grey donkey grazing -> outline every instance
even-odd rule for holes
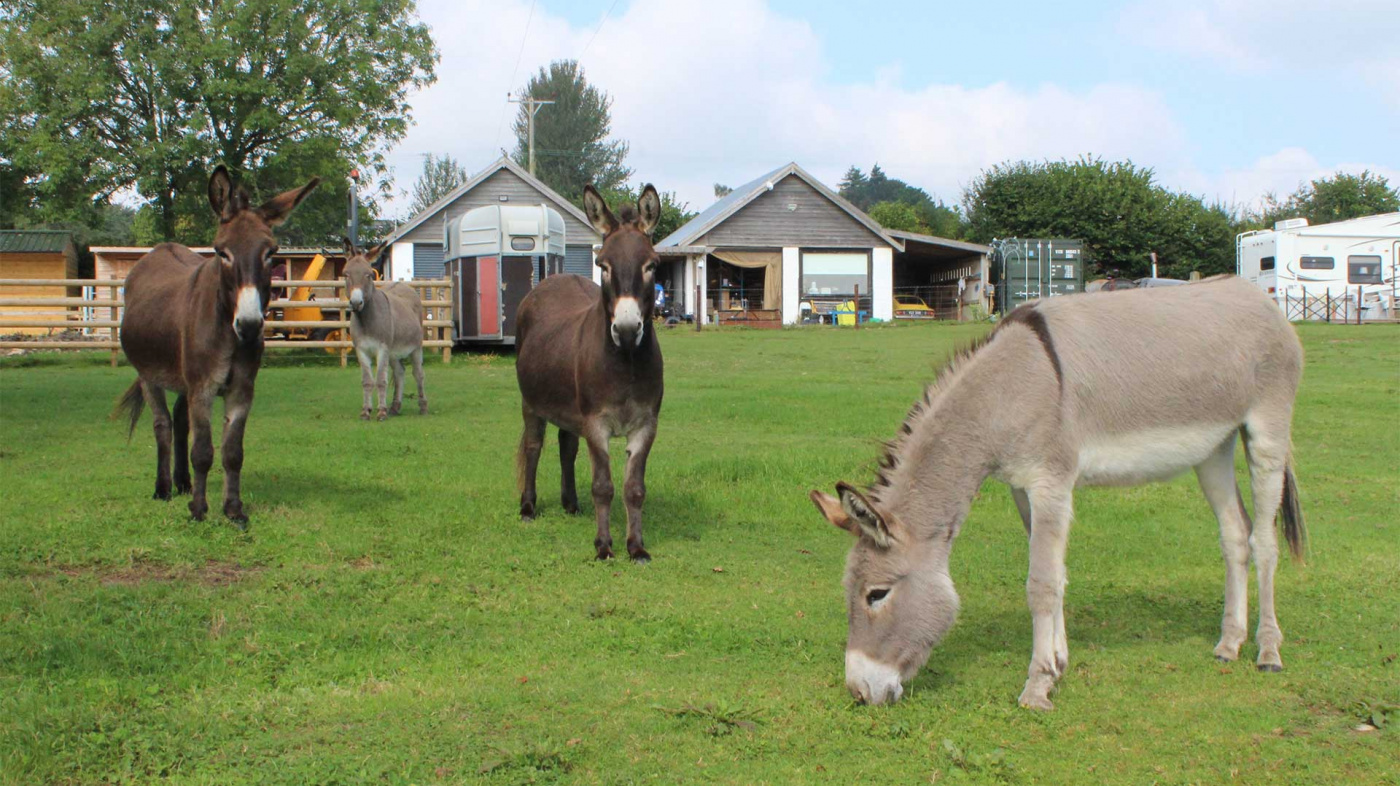
[[[1274,577],[1279,555],[1273,521],[1280,510],[1285,537],[1295,557],[1302,558],[1306,534],[1290,457],[1290,420],[1303,363],[1301,346],[1281,310],[1254,285],[1232,276],[1179,287],[1069,296],[1022,306],[1007,316],[982,345],[958,357],[915,405],[882,458],[878,481],[865,493],[841,482],[837,498],[813,490],[810,496],[827,520],[857,537],[844,573],[849,631],[845,682],[857,699],[874,704],[895,700],[954,622],[959,602],[947,569],[952,544],[979,488],[988,476],[1008,483],[1029,537],[1028,602],[1032,615],[1033,649],[1020,704],[1037,709],[1053,709],[1049,694],[1069,663],[1062,601],[1066,585],[1065,555],[1076,485],[1132,485],[1166,479],[1192,468],[1220,526],[1226,573],[1222,634],[1214,653],[1221,661],[1235,660],[1246,637],[1248,561],[1252,547],[1259,588],[1258,668],[1281,671],[1280,632],[1274,609]],[[1243,438],[1251,477],[1253,520],[1235,483],[1234,457],[1237,434]]]
[[[424,390],[423,353],[423,309],[420,296],[414,288],[402,282],[392,282],[382,286],[377,285],[371,264],[383,250],[382,245],[367,252],[356,248],[346,241],[348,259],[344,272],[351,312],[350,332],[362,373],[363,403],[361,419],[369,420],[377,391],[379,421],[400,413],[402,402],[405,372],[403,360],[411,355],[420,415],[428,413],[428,401]],[[394,391],[392,404],[388,404],[387,379],[389,365],[393,367]]]

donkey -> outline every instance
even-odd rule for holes
[[[129,416],[129,437],[134,431],[144,406],[151,408],[157,451],[156,499],[170,500],[172,489],[171,454],[173,442],[175,493],[193,492],[188,511],[198,521],[207,514],[206,481],[213,459],[210,419],[214,397],[226,398],[222,450],[225,516],[244,530],[248,521],[240,495],[244,432],[263,351],[263,316],[270,299],[270,260],[278,247],[272,231],[320,182],[314,176],[305,186],[279,194],[255,209],[245,188],[234,185],[226,168],[221,165],[211,175],[207,195],[219,222],[214,240],[215,258],[207,260],[179,243],[162,243],[138,261],[125,280],[125,305],[120,334],[121,348],[139,375],[117,405]],[[177,391],[173,425],[165,394],[167,390]],[[194,430],[193,454],[187,452],[190,427]],[[192,485],[188,464],[195,468]]]
[[[405,374],[403,359],[411,355],[417,390],[419,414],[428,414],[428,403],[424,388],[423,355],[423,309],[421,299],[416,289],[403,282],[394,282],[377,287],[371,265],[384,250],[383,244],[367,252],[357,248],[347,239],[345,243],[348,259],[344,272],[351,311],[350,332],[362,373],[363,403],[360,419],[369,421],[377,390],[378,420],[382,421],[391,415],[398,415],[401,409]],[[391,363],[393,368],[394,392],[392,404],[387,407],[387,370]]]
[[[959,602],[947,568],[952,544],[982,482],[992,476],[1008,484],[1030,540],[1027,592],[1034,645],[1020,705],[1050,711],[1050,691],[1069,665],[1064,616],[1065,553],[1076,485],[1132,485],[1165,479],[1192,468],[1220,526],[1226,580],[1222,635],[1214,651],[1219,660],[1234,661],[1246,636],[1248,557],[1252,546],[1259,588],[1258,669],[1278,672],[1282,666],[1273,590],[1278,551],[1273,522],[1282,505],[1283,532],[1295,557],[1302,559],[1306,534],[1292,466],[1289,423],[1303,364],[1301,346],[1281,310],[1260,290],[1241,278],[1221,277],[1182,287],[1080,295],[1040,301],[1017,308],[980,345],[956,358],[913,408],[882,456],[876,483],[866,493],[841,482],[837,499],[815,490],[809,495],[825,518],[858,538],[848,557],[845,578],[849,635],[846,652],[846,685],[858,700],[875,704],[895,700],[954,622]],[[1235,482],[1234,456],[1237,433],[1243,437],[1251,477],[1254,526]]]
[[[547,421],[559,427],[563,509],[574,515],[579,509],[573,470],[580,436],[586,441],[593,467],[592,495],[597,519],[596,554],[599,561],[613,557],[609,518],[614,490],[610,471],[609,438],[627,437],[627,460],[624,493],[628,522],[627,547],[630,558],[639,562],[650,561],[642,537],[642,509],[646,494],[645,468],[655,436],[663,393],[663,361],[652,320],[654,279],[658,260],[650,236],[660,216],[660,201],[654,187],[646,185],[635,208],[624,204],[615,215],[592,186],[585,187],[584,207],[591,222],[604,238],[596,259],[602,273],[602,287],[577,275],[551,275],[523,299],[517,317],[517,376],[522,398],[524,428],[517,456],[521,520],[531,520],[537,512],[536,473]]]

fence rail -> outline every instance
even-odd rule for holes
[[[110,350],[112,366],[116,366],[120,350],[121,315],[124,308],[123,280],[66,279],[0,279],[0,334],[24,329],[46,331],[31,338],[0,340],[0,349],[83,349]],[[344,280],[283,280],[271,282],[275,289],[307,288],[335,294],[334,298],[297,300],[280,297],[268,303],[268,310],[321,309],[324,318],[317,320],[269,318],[263,328],[273,334],[264,341],[268,349],[296,348],[337,350],[343,368],[353,344],[345,334],[350,324]],[[425,312],[425,349],[442,349],[443,362],[450,362],[453,343],[448,332],[451,327],[452,281],[435,279],[402,282],[419,290]],[[7,294],[5,288],[60,287],[82,291],[84,296],[33,295]],[[80,337],[61,340],[54,337],[54,331],[79,331]],[[339,332],[342,338],[324,337]]]

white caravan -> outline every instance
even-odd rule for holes
[[[1400,257],[1400,213],[1389,213],[1309,227],[1305,218],[1276,222],[1274,229],[1249,232],[1237,236],[1237,272],[1273,296],[1291,319],[1321,319],[1330,317],[1323,303],[1332,305],[1331,318],[1355,321],[1359,288],[1361,319],[1388,319],[1397,317],[1397,297],[1400,293],[1396,267]]]

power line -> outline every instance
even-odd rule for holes
[[[613,0],[613,2],[604,14],[597,27],[577,59],[579,63],[582,63],[584,57],[592,44],[596,39],[603,26],[616,6],[619,0]]]
[[[532,20],[536,0],[532,0],[529,12],[527,16],[527,22],[511,77],[508,86],[508,90],[513,88],[523,54],[523,50],[528,39],[528,35]],[[498,147],[505,116],[511,102],[509,91],[507,99],[503,106],[493,147]]]

